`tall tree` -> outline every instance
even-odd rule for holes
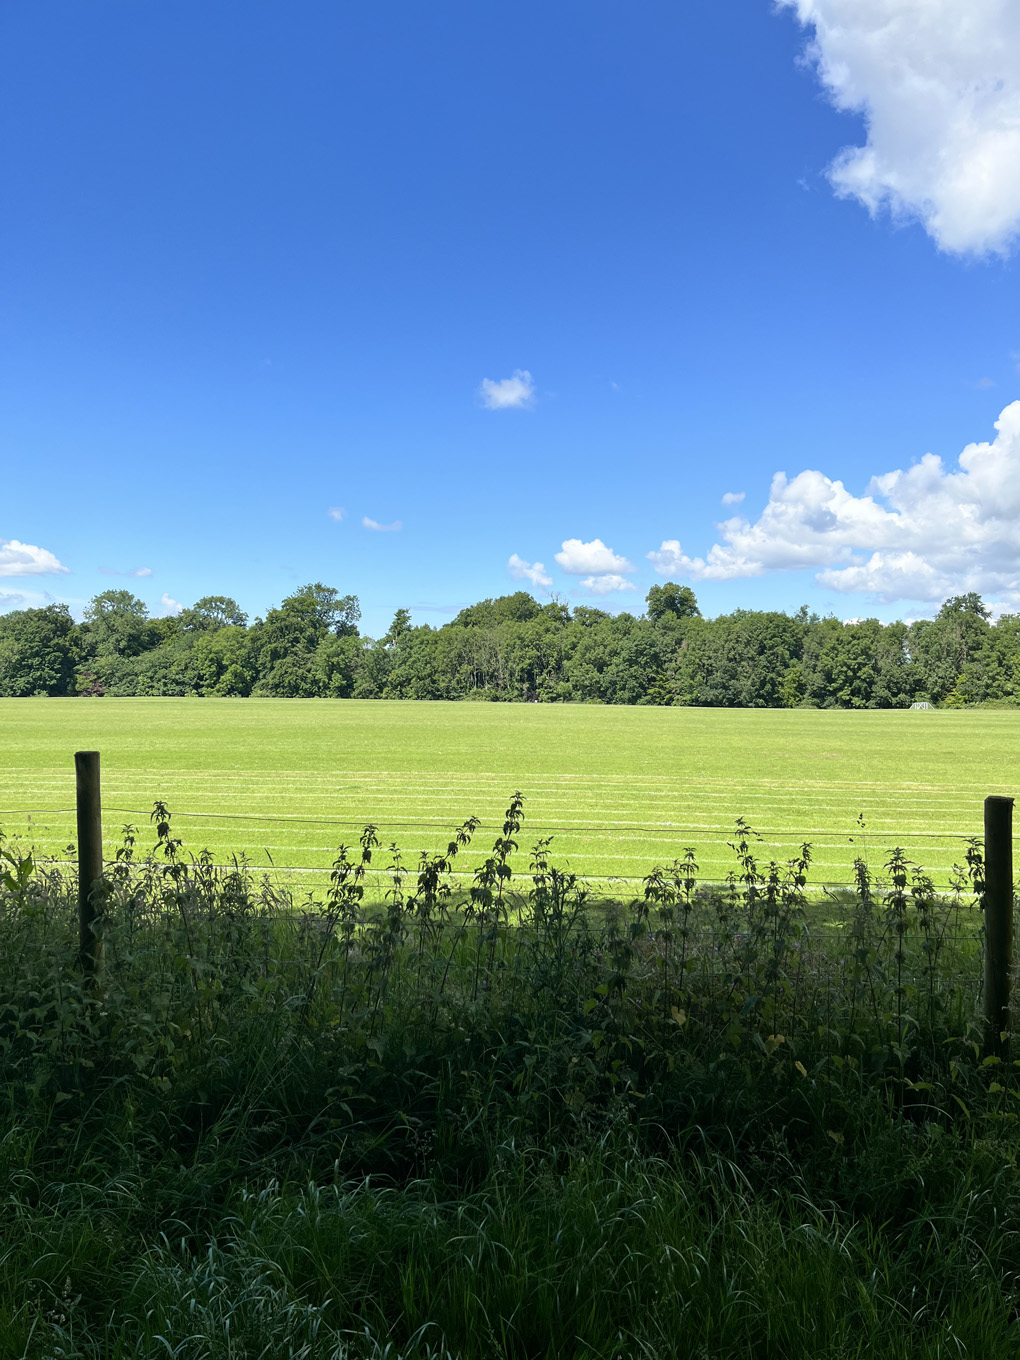
[[[919,676],[919,691],[934,701],[943,701],[955,690],[960,703],[973,696],[968,692],[956,691],[965,668],[970,669],[990,640],[989,611],[976,593],[971,592],[964,595],[949,598],[943,603],[934,621],[921,620],[912,625],[909,641],[910,652]]]
[[[648,618],[656,622],[666,618],[682,619],[701,616],[694,591],[689,587],[668,582],[661,586],[653,584],[646,597],[646,610]]]
[[[26,697],[36,695],[61,696],[75,693],[75,668],[78,658],[78,631],[66,605],[55,604],[40,608],[14,612],[0,617],[0,697]]]
[[[542,606],[527,592],[519,591],[506,596],[486,599],[464,609],[451,621],[454,626],[474,627],[493,626],[503,623],[521,623],[536,617],[542,613]]]
[[[126,590],[112,589],[96,595],[85,607],[83,633],[89,647],[98,657],[131,657],[139,654],[153,644],[157,635],[148,616],[147,608],[143,601]]]
[[[335,589],[317,582],[304,586],[283,600],[279,607],[268,611],[265,620],[257,623],[253,632],[260,676],[255,693],[300,696],[316,692],[312,658],[320,644],[328,637],[357,637],[360,608],[356,595],[339,595]]]
[[[231,597],[213,595],[201,598],[192,606],[181,611],[177,618],[178,626],[185,631],[213,631],[226,626],[244,627],[247,623],[247,616]]]

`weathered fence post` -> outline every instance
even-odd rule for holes
[[[79,889],[79,965],[86,976],[93,976],[102,965],[102,943],[97,928],[103,909],[103,872],[100,773],[100,753],[96,751],[80,751],[75,754],[78,867]]]
[[[1010,980],[1013,946],[1012,797],[988,796],[984,804],[985,891],[983,900],[985,933],[984,974],[984,1016],[986,1023],[985,1054],[1004,1056],[1007,1048],[1010,1023]]]

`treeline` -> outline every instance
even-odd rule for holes
[[[541,604],[524,591],[474,604],[441,627],[412,626],[408,609],[399,609],[384,637],[373,639],[360,634],[358,598],[317,583],[303,587],[253,623],[229,597],[207,596],[174,617],[150,618],[143,602],[125,590],[97,594],[77,624],[64,604],[0,615],[0,697],[79,695],[322,697],[567,702],[739,707],[897,708],[922,700],[953,706],[985,701],[1020,702],[1020,615],[1006,615],[994,625],[978,594],[949,598],[934,619],[884,625],[874,618],[849,624],[802,609],[795,614],[741,610],[712,619],[703,618],[691,588],[670,583],[650,589],[642,616],[556,602]]]

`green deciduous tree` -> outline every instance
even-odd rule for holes
[[[98,594],[89,602],[84,611],[83,635],[88,648],[93,655],[103,658],[136,656],[152,645],[158,636],[157,631],[149,617],[147,608],[143,601],[126,590],[113,589]]]
[[[279,607],[268,611],[264,621],[258,621],[252,631],[259,678],[253,692],[260,695],[287,697],[306,697],[316,692],[314,656],[320,645],[329,637],[342,638],[358,636],[357,624],[360,618],[360,608],[356,595],[339,595],[335,589],[317,582],[304,586],[283,600]]]
[[[175,617],[151,620],[143,602],[126,590],[106,590],[91,600],[78,627],[63,605],[0,616],[0,695],[83,693],[122,695],[268,695],[294,697],[526,700],[745,707],[816,706],[851,708],[903,707],[919,697],[954,705],[988,701],[1020,703],[1020,617],[1006,615],[993,627],[988,609],[975,592],[947,598],[934,619],[892,624],[820,618],[804,607],[795,614],[744,610],[705,620],[690,589],[671,582],[649,589],[645,617],[554,600],[542,606],[524,590],[471,605],[441,628],[414,627],[408,609],[397,609],[386,633],[376,641],[358,635],[358,599],[317,582],[302,587],[250,627],[234,599],[208,595]]]
[[[649,618],[656,622],[666,618],[682,619],[701,616],[694,591],[689,587],[668,582],[661,586],[653,584],[646,597],[646,611]]]
[[[537,617],[542,611],[542,606],[527,592],[519,591],[509,595],[481,601],[462,610],[452,621],[453,626],[476,627],[491,627],[503,623],[521,623]]]
[[[227,626],[244,627],[247,623],[247,616],[231,597],[213,595],[202,597],[192,607],[183,609],[175,619],[181,631],[212,632]]]
[[[75,669],[79,655],[78,631],[66,605],[55,604],[40,608],[14,612],[0,617],[0,697],[26,697],[36,695],[59,696],[75,693]]]

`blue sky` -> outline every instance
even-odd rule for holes
[[[930,614],[946,595],[975,588],[1000,608],[1020,608],[1020,316],[1015,243],[1020,221],[1020,16],[1001,0],[637,0],[451,0],[340,5],[333,0],[36,0],[0,11],[0,610],[64,599],[77,614],[98,590],[131,588],[159,615],[208,593],[231,594],[254,616],[311,579],[360,596],[366,632],[381,634],[398,606],[437,625],[466,603],[519,588],[639,613],[649,586],[670,578],[692,584],[706,614],[744,606],[891,618]]]

